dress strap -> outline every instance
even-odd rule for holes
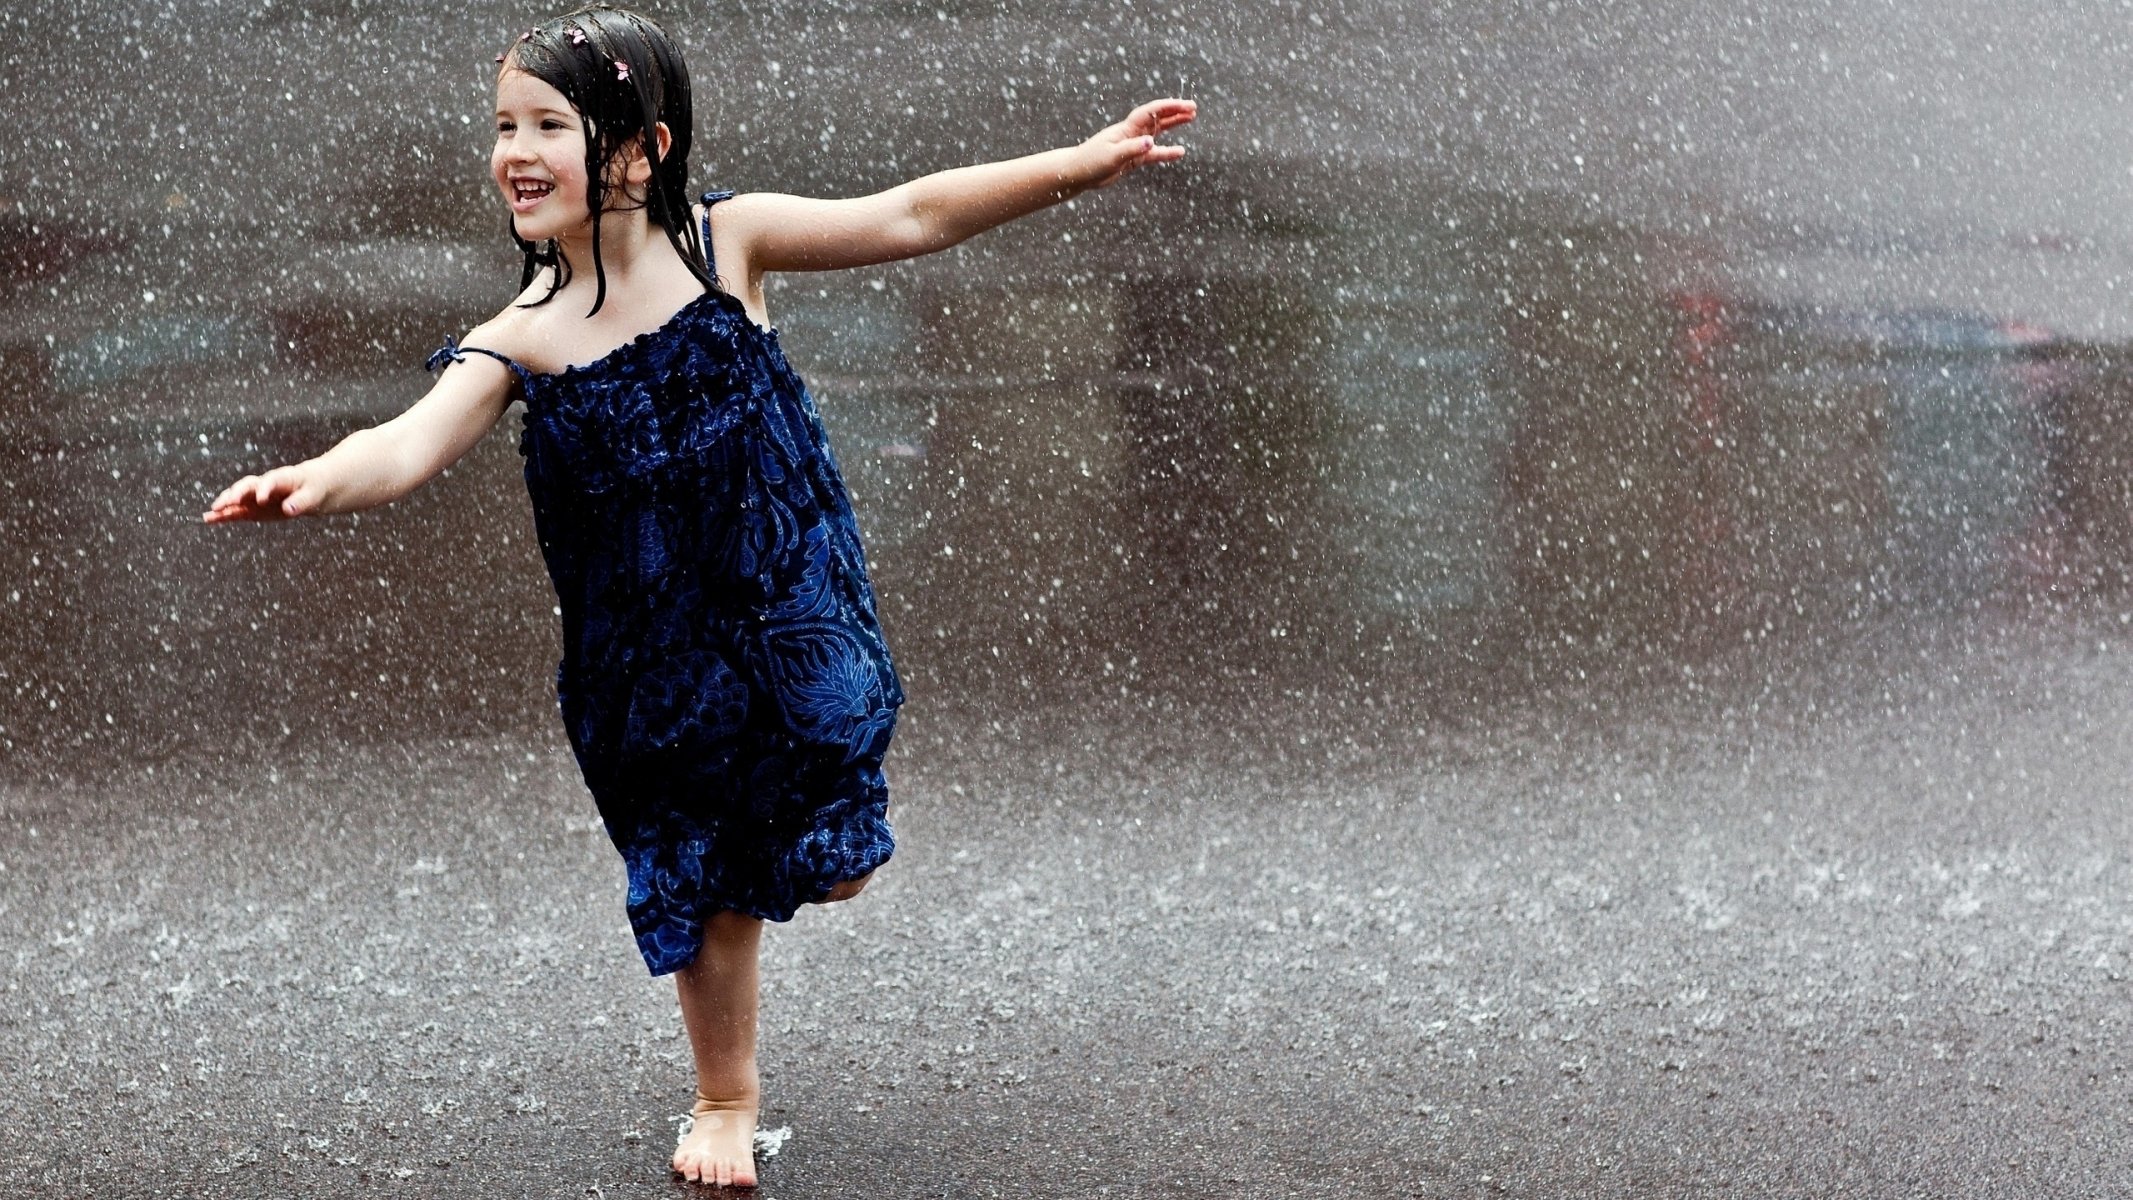
[[[710,220],[710,210],[716,204],[733,197],[736,193],[730,190],[704,192],[701,200],[704,210],[702,234],[703,248],[707,273],[716,278],[716,266],[712,246],[712,238]]]
[[[447,335],[443,346],[434,352],[425,362],[425,370],[435,372],[452,363],[464,361],[467,354],[482,354],[500,361],[518,375],[523,383],[529,381],[530,371],[507,356],[485,348],[459,345],[454,337]]]

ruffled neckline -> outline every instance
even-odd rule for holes
[[[626,358],[639,354],[660,337],[684,325],[698,308],[708,303],[723,308],[734,321],[765,340],[774,350],[780,349],[777,327],[759,325],[737,298],[716,287],[700,293],[678,309],[657,327],[639,334],[587,363],[569,365],[556,372],[526,371],[530,379],[546,383],[557,383],[603,372]]]

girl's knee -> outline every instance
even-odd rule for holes
[[[872,876],[871,871],[869,874],[856,879],[843,882],[833,886],[819,903],[835,903],[853,898],[863,891]]]
[[[723,938],[746,937],[759,933],[763,919],[735,910],[728,909],[715,912],[704,920],[705,935]]]

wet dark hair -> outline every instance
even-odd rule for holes
[[[562,92],[583,121],[586,144],[587,196],[592,222],[596,295],[588,317],[603,307],[606,287],[599,242],[600,223],[609,193],[608,166],[633,139],[639,139],[652,170],[643,208],[709,291],[719,286],[706,265],[705,248],[693,217],[687,189],[687,160],[693,138],[691,88],[683,58],[660,26],[637,13],[600,3],[553,18],[519,35],[504,53],[499,73],[516,68]],[[523,255],[521,289],[528,287],[542,266],[554,269],[548,294],[521,307],[536,306],[550,301],[572,277],[553,239],[538,244],[522,239],[508,217],[507,228]],[[659,122],[668,126],[672,141],[662,157],[654,130]]]

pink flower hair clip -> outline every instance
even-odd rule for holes
[[[578,27],[571,27],[568,32],[569,39],[573,44],[580,45],[584,44],[587,40],[587,36],[584,30]]]
[[[618,59],[614,61],[618,81],[627,81],[630,77],[630,72],[628,62]]]
[[[520,44],[530,41],[534,36],[534,30],[528,30],[523,32],[517,40]],[[506,54],[500,53],[494,57],[494,62],[498,64],[503,64],[506,60]]]

